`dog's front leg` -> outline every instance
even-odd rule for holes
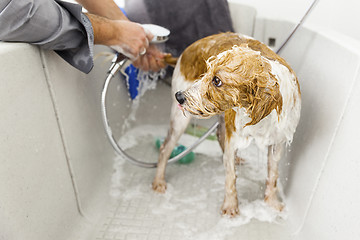
[[[172,151],[180,137],[185,130],[191,118],[190,116],[185,117],[182,112],[178,107],[176,103],[173,103],[171,111],[171,117],[170,128],[167,136],[165,140],[160,149],[160,151],[157,168],[156,174],[154,179],[152,185],[153,190],[160,193],[164,193],[166,189],[165,173],[167,162],[170,156]]]
[[[277,210],[281,211],[283,209],[284,205],[278,200],[277,191],[278,169],[278,163],[282,156],[283,151],[284,147],[284,144],[275,144],[277,145],[272,145],[268,147],[268,175],[266,183],[265,198],[265,202],[270,206]]]
[[[222,214],[231,216],[232,217],[238,215],[239,213],[237,194],[236,187],[236,182],[235,159],[235,150],[234,143],[230,140],[233,140],[226,137],[225,143],[224,146],[225,146],[224,150],[223,161],[225,169],[225,196],[224,201],[222,207]]]
[[[219,123],[216,134],[217,134],[217,138],[220,146],[224,154],[225,142],[226,129],[225,126],[225,117],[223,114],[219,116],[219,120],[218,121]],[[237,155],[235,151],[235,164],[238,165],[239,165],[245,162],[245,160]]]

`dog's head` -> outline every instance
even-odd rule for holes
[[[245,44],[240,46],[235,46],[231,49],[221,53],[214,57],[210,57],[207,61],[207,70],[198,81],[195,82],[193,86],[186,90],[177,92],[175,96],[182,108],[192,114],[201,118],[206,118],[236,107],[244,108],[251,119],[246,125],[254,125],[267,116],[274,108],[280,114],[282,106],[282,97],[279,90],[279,84],[276,78],[271,72],[271,66],[269,62],[260,55],[260,53],[251,49]]]

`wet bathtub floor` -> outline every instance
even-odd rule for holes
[[[169,164],[166,172],[167,190],[165,194],[154,193],[150,186],[155,174],[155,169],[146,169],[131,165],[119,157],[114,162],[114,170],[110,194],[112,198],[112,202],[97,230],[96,240],[123,239],[171,240],[184,239],[237,239],[256,240],[273,239],[291,239],[290,233],[286,229],[286,220],[287,210],[281,213],[267,207],[263,202],[264,185],[266,174],[265,153],[261,152],[254,148],[244,155],[246,162],[238,167],[237,176],[237,188],[241,215],[232,219],[220,215],[220,209],[224,195],[224,170],[221,160],[221,151],[216,141],[207,140],[197,148],[194,162],[186,165],[177,163]],[[130,131],[120,140],[120,144],[126,148],[131,155],[145,159],[156,159],[158,152],[154,144],[156,136],[165,136],[166,127],[143,126]],[[187,146],[195,139],[191,136],[186,135],[179,141]]]

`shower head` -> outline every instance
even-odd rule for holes
[[[171,31],[161,26],[153,24],[141,24],[141,25],[144,29],[146,32],[150,32],[154,37],[151,39],[150,43],[155,44],[166,42],[168,39]],[[114,46],[112,46],[113,49],[117,51],[116,56],[113,58],[112,63],[109,70],[108,69],[108,73],[113,72],[114,75],[119,69],[114,70],[116,65],[121,62],[128,59],[128,56],[125,55],[121,50],[122,49],[117,48]],[[122,65],[126,62],[124,62],[120,65]]]
[[[153,34],[154,36],[152,40],[151,39],[151,43],[162,43],[168,40],[170,34],[170,30],[167,29],[161,26],[152,24],[142,24],[141,26],[147,31]]]

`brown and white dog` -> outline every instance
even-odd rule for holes
[[[236,186],[235,158],[236,151],[246,149],[253,140],[260,149],[268,149],[268,175],[265,193],[265,203],[278,210],[282,210],[283,205],[278,199],[277,192],[278,166],[285,144],[291,144],[300,116],[301,102],[300,86],[294,72],[284,60],[265,45],[258,41],[242,35],[233,33],[219,33],[199,40],[188,47],[178,59],[174,72],[172,82],[172,90],[175,97],[172,104],[170,129],[167,137],[160,150],[157,171],[152,186],[155,191],[163,193],[166,189],[165,172],[167,161],[176,143],[192,117],[183,115],[184,110],[200,118],[207,118],[221,113],[222,120],[218,129],[218,138],[223,151],[223,162],[226,170],[225,187],[225,197],[222,207],[222,214],[233,216],[239,214]]]

